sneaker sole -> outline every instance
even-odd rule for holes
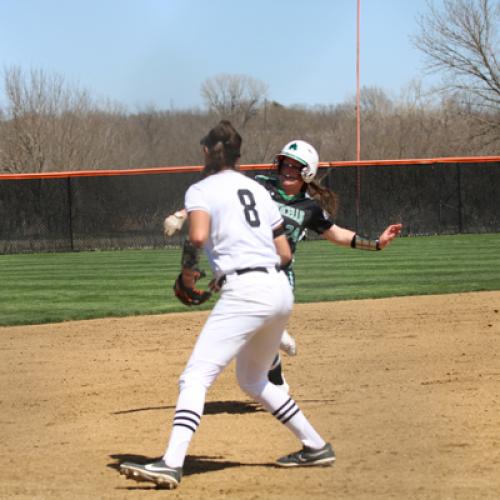
[[[335,457],[328,457],[321,459],[310,462],[292,463],[293,462],[288,463],[284,463],[276,462],[277,465],[281,467],[292,467],[315,466],[327,466],[332,465],[335,461]]]
[[[133,467],[120,467],[120,474],[126,476],[127,480],[128,478],[137,482],[152,482],[156,484],[159,488],[166,489],[174,489],[178,487],[178,482],[175,478],[168,476],[160,474],[156,474],[152,472],[148,472],[141,469],[137,469]]]

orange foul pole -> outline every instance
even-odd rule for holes
[[[357,0],[357,37],[356,60],[356,161],[360,161],[361,140],[360,135],[360,0]],[[360,169],[357,166],[356,177],[356,229],[359,230],[360,210],[361,180]]]
[[[360,151],[361,147],[360,132],[360,0],[357,0],[357,39],[356,62],[356,161],[360,161]]]

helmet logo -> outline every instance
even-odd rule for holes
[[[297,150],[298,148],[297,144],[295,143],[293,143],[293,144],[289,146],[289,149],[293,150]]]

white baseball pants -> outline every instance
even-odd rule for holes
[[[243,390],[291,429],[306,446],[320,449],[325,443],[312,427],[292,399],[267,380],[267,372],[279,347],[281,336],[290,315],[293,303],[293,293],[285,274],[270,267],[267,273],[255,271],[239,275],[235,274],[228,275],[222,288],[220,298],[212,311],[199,336],[187,365],[180,378],[180,392],[176,407],[172,432],[164,459],[169,466],[176,467],[182,466],[191,439],[201,420],[207,390],[227,365],[235,358],[238,383]]]

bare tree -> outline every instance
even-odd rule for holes
[[[0,95],[0,171],[15,172],[33,172],[111,168],[120,169],[174,165],[196,165],[202,162],[198,140],[216,120],[223,117],[232,119],[238,128],[245,124],[241,163],[268,163],[286,142],[299,137],[315,145],[323,161],[352,160],[355,147],[355,96],[335,106],[284,106],[276,102],[265,100],[264,86],[257,84],[253,87],[253,99],[248,100],[242,86],[250,80],[239,81],[232,89],[232,78],[211,79],[206,82],[204,88],[213,103],[209,110],[161,110],[151,107],[134,114],[127,113],[124,108],[112,103],[96,104],[87,92],[67,85],[60,76],[47,74],[40,70],[24,73],[17,68],[10,68],[3,74],[5,95]],[[362,88],[362,159],[424,158],[445,156],[498,155],[498,128],[485,132],[485,123],[495,123],[495,106],[464,106],[463,93],[426,93],[419,82],[414,82],[399,98],[379,88]]]
[[[428,3],[429,12],[418,17],[419,33],[414,39],[415,46],[426,55],[428,69],[432,71],[443,71],[445,76],[443,89],[461,97],[464,108],[468,114],[477,113],[476,117],[483,123],[482,131],[493,133],[493,140],[499,140],[500,122],[500,68],[498,58],[500,44],[498,29],[500,25],[500,2],[496,0],[444,0],[442,10],[438,9],[432,2]]]
[[[108,107],[105,113],[97,108],[86,91],[67,85],[62,77],[56,74],[48,74],[40,69],[32,69],[27,74],[18,67],[12,67],[4,70],[3,80],[6,102],[0,127],[0,167],[4,170],[15,172],[40,172],[52,170],[70,170],[86,168],[97,168],[104,163],[109,151],[113,149],[116,134],[113,122],[116,111]]]
[[[264,102],[266,98],[268,90],[267,84],[261,81],[246,75],[228,74],[220,74],[204,81],[201,87],[201,94],[209,110],[217,113],[220,117],[232,120],[239,127],[244,128],[251,119],[256,115],[259,108]]]

